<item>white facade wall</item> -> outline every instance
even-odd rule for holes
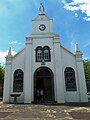
[[[87,102],[86,88],[84,72],[83,67],[83,63],[84,62],[80,61],[77,60],[81,60],[76,57],[77,56],[66,49],[62,46],[60,44],[59,36],[52,33],[52,20],[48,18],[44,15],[45,16],[40,16],[36,18],[36,19],[32,21],[32,33],[30,36],[26,37],[26,43],[25,48],[18,53],[10,59],[9,60],[8,64],[6,64],[5,75],[4,91],[3,102],[13,102],[13,98],[9,96],[12,92],[13,94],[13,77],[15,70],[19,69],[23,70],[24,74],[23,92],[20,92],[21,96],[17,99],[18,102],[31,103],[34,101],[34,74],[37,69],[41,67],[45,67],[49,68],[53,72],[54,78],[54,87],[55,101],[57,101],[57,103],[74,102]],[[76,82],[77,91],[66,92],[65,85],[65,79],[64,72],[66,67],[70,67],[74,69],[75,72]],[[41,62],[36,62],[36,53],[35,49],[39,46],[44,47],[44,46],[48,46],[50,49],[51,57],[51,61],[49,62],[45,62],[45,65],[41,65]],[[44,31],[40,31],[39,28],[40,24],[45,24],[46,28]]]
[[[28,38],[26,39],[26,43],[25,56],[25,71],[24,84],[24,103],[31,103],[32,101],[32,49],[33,51],[32,46],[32,39]]]
[[[11,73],[12,71],[11,76],[10,89],[10,93],[9,94],[10,102],[13,102],[13,99],[15,98],[11,97],[10,96],[10,94],[13,94],[14,93],[13,90],[13,83],[14,77],[13,79],[14,75],[13,77],[15,71],[18,69],[20,69],[24,72],[25,67],[24,63],[25,59],[24,61],[25,57],[24,59],[25,51],[23,48],[19,53],[16,54],[12,60],[11,69]],[[20,97],[17,98],[18,102],[23,102],[24,100],[24,93],[23,92],[19,92],[21,94]],[[15,93],[19,93],[17,92],[15,92]]]
[[[80,97],[80,101],[83,102],[87,102],[88,101],[87,96],[87,91],[85,77],[84,71],[83,67],[84,69],[83,65],[83,61],[81,57],[80,56],[78,57],[77,53],[76,55],[76,60],[77,64],[76,62],[77,68],[78,81],[79,85]]]
[[[45,34],[52,33],[52,20],[47,19],[49,20],[43,20],[39,19],[41,20],[33,20],[32,23],[32,34]],[[38,29],[40,24],[45,24],[46,28],[44,31],[41,31]]]
[[[10,91],[11,83],[10,85],[11,81],[11,73],[12,75],[11,70],[11,64],[7,64],[5,68],[5,71],[7,72],[5,72],[4,85],[3,98],[3,102],[5,103],[9,103],[10,101]]]
[[[68,91],[66,93],[66,89],[65,91],[65,102],[79,102],[80,101],[80,97],[79,86],[77,85],[79,85],[78,81],[77,70],[76,62],[75,55],[68,51],[64,48],[62,46],[62,65],[63,73],[64,87],[65,89],[65,79],[64,72],[66,67],[70,67],[74,69],[75,73],[76,83],[77,91],[72,92],[74,91],[69,92],[71,91]]]
[[[54,46],[52,40],[53,40],[52,36],[51,38],[47,38],[33,39],[33,51],[32,56],[33,60],[32,63],[33,61],[32,67],[33,65],[32,69],[33,73],[32,71],[32,79],[33,77],[33,76],[36,70],[40,67],[47,67],[51,69],[54,75],[54,88],[55,92],[54,90],[55,94],[55,101],[57,101],[56,90],[56,81],[55,68],[54,55],[54,51],[53,50]],[[45,62],[45,65],[41,65],[41,62],[36,62],[36,60],[35,55],[36,57],[35,53],[35,49],[39,46],[37,45],[44,47],[45,46],[49,46],[51,50],[50,49],[51,55],[51,62]],[[34,95],[34,91],[33,93],[34,90],[32,92],[32,99]],[[33,80],[32,85],[33,86],[34,86],[34,79],[31,80]],[[33,89],[35,88],[31,88]]]

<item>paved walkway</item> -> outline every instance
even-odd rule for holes
[[[53,104],[55,105],[47,104],[41,104],[43,105],[37,104],[3,104],[1,101],[0,104],[0,120],[90,120],[90,104],[62,104],[63,105],[59,104]]]

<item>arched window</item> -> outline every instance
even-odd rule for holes
[[[42,62],[43,59],[45,62],[51,61],[50,48],[48,46],[44,46],[43,48],[40,46],[39,45],[36,49],[36,62]]]
[[[38,62],[42,61],[42,47],[40,46],[36,48],[36,61]]]
[[[76,85],[75,72],[73,68],[67,67],[66,66],[65,73],[65,79],[66,91],[76,91],[77,89],[76,90]]]
[[[43,49],[43,53],[44,61],[51,61],[50,50],[51,49],[47,46],[46,45]]]
[[[13,92],[23,92],[23,71],[21,69],[17,69],[14,73],[14,77],[13,86]]]

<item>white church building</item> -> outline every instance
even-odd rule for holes
[[[15,55],[13,57],[12,52],[10,48],[7,57],[6,55],[5,74],[4,87],[3,98],[3,102],[6,103],[13,102],[14,97],[13,99],[12,95],[19,95],[17,98],[17,102],[20,103],[29,103],[41,101],[42,102],[55,102],[59,103],[72,102],[88,102],[87,93],[85,78],[83,64],[82,53],[79,49],[78,44],[76,44],[75,49],[75,53],[70,52],[70,51],[63,47],[60,43],[60,36],[53,33],[52,26],[52,19],[50,19],[45,15],[43,6],[41,3],[40,8],[40,12],[38,16],[33,20],[32,21],[32,34],[26,37],[26,40],[25,47]],[[37,95],[37,91],[42,89],[43,91],[43,99],[37,99],[40,97]]]

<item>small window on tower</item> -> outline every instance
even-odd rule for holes
[[[36,60],[37,62],[41,62],[42,60],[42,47],[40,46],[36,48]]]
[[[51,61],[50,50],[51,49],[47,46],[46,45],[43,49],[44,61]]]
[[[36,62],[42,62],[44,60],[46,62],[47,62],[51,61],[50,48],[48,46],[44,46],[43,48],[40,46],[39,45],[36,49]]]

